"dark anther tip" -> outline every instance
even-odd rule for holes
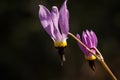
[[[66,61],[64,53],[64,48],[66,47],[57,47],[58,51],[58,53],[60,56],[61,62],[61,66],[63,66],[63,63]]]
[[[88,60],[89,65],[91,69],[95,72],[95,65],[94,60]]]

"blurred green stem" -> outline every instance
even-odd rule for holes
[[[97,48],[93,48],[95,49],[97,53],[95,54],[83,43],[82,42],[81,40],[80,40],[75,36],[71,33],[69,32],[68,34],[73,38],[85,48],[93,55],[96,56],[96,57],[98,60],[102,65],[105,69],[110,75],[113,80],[117,80],[117,79],[110,69],[105,62],[102,55],[101,54]]]

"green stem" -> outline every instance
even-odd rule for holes
[[[102,65],[105,69],[110,75],[113,80],[117,80],[117,79],[112,72],[105,62],[102,55],[101,54],[97,48],[93,48],[96,50],[97,54],[95,54],[83,43],[82,42],[81,40],[80,40],[75,36],[71,33],[69,32],[68,34],[73,38],[85,48],[93,55],[96,56],[96,57],[98,60]]]

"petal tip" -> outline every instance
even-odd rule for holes
[[[37,5],[40,7],[42,5]]]
[[[53,6],[52,9],[51,13],[52,12],[54,12],[58,14],[59,12],[57,6]]]
[[[86,32],[84,30],[82,33],[82,36],[86,35]]]
[[[39,8],[44,7],[43,5],[39,4],[39,6],[38,4]]]
[[[57,8],[57,6],[52,6],[52,8]]]
[[[80,36],[77,32],[76,36],[79,40],[80,38]]]
[[[65,4],[66,4],[68,0],[65,0]]]
[[[79,37],[80,36],[77,32],[76,36]]]

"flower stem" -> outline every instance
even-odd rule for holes
[[[108,66],[104,60],[98,59],[99,61],[108,73],[109,73],[113,80],[117,80],[117,79]],[[101,54],[97,48],[94,49],[96,50],[98,54]]]
[[[84,43],[71,33],[69,32],[68,34],[73,38],[85,48],[93,55],[95,56],[105,69],[110,75],[111,76],[113,80],[117,80],[117,79],[112,72],[105,62],[102,55],[101,54],[97,48],[93,48],[96,50],[97,54],[94,54]]]

